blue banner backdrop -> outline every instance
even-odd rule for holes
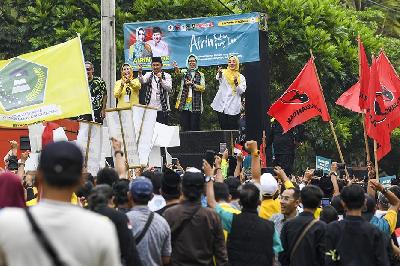
[[[176,61],[179,67],[185,67],[187,58],[189,54],[194,54],[199,58],[198,66],[205,66],[226,64],[229,55],[234,55],[238,56],[241,63],[259,61],[259,32],[260,13],[248,13],[244,14],[199,18],[129,23],[124,23],[124,47],[125,61],[133,66],[136,71],[138,63],[142,65],[145,70],[151,68],[151,56],[161,56],[165,68],[172,68],[172,62]]]

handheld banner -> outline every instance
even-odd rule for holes
[[[102,149],[102,125],[94,123],[80,122],[79,132],[77,138],[77,144],[81,149],[83,153],[84,157],[84,167],[86,167],[88,172],[95,176],[96,176],[100,168],[101,155]]]
[[[322,169],[324,173],[325,174],[330,172],[331,168],[331,159],[326,158],[321,156],[316,156],[316,169]]]

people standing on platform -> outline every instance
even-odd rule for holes
[[[103,119],[105,118],[105,112],[107,101],[107,93],[106,84],[103,79],[94,75],[94,66],[92,62],[86,60],[85,65],[91,97],[92,109],[93,109],[94,119],[91,114],[88,114],[80,116],[80,120],[81,119],[89,121],[94,121],[98,123],[103,123]]]
[[[241,102],[241,95],[245,92],[246,88],[246,82],[245,78],[239,71],[239,61],[238,57],[234,56],[229,56],[228,61],[228,65],[227,69],[218,68],[218,72],[216,78],[219,82],[219,88],[217,93],[211,105],[212,108],[217,112],[218,118],[219,123],[222,130],[238,130],[238,121],[240,116]]]
[[[143,70],[141,65],[139,65],[138,72],[138,77],[140,82],[143,86],[141,91],[140,104],[146,105],[157,108],[157,117],[156,121],[163,124],[168,124],[168,117],[170,109],[169,98],[169,93],[172,89],[172,79],[170,74],[166,73],[162,70],[163,65],[161,57],[152,57],[152,71],[145,74],[144,76],[142,72]]]
[[[181,78],[181,82],[175,108],[180,112],[180,123],[182,131],[200,131],[200,116],[203,110],[203,104],[202,95],[205,89],[205,78],[203,73],[198,70],[198,65],[197,67],[198,59],[194,54],[188,56],[186,63],[187,69],[180,70],[175,61],[173,64],[175,70],[175,74],[179,75]]]
[[[139,104],[139,91],[141,87],[139,80],[134,78],[132,67],[128,63],[124,63],[121,68],[121,79],[116,82],[114,88],[114,95],[117,100],[117,108],[126,108],[130,107],[134,104]]]

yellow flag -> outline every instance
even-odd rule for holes
[[[84,62],[80,38],[77,37],[69,41],[41,50],[22,55],[8,60],[0,61],[0,126],[7,127],[17,127],[31,124],[36,122],[49,121],[65,118],[73,117],[84,114],[91,114],[92,110],[89,89]]]

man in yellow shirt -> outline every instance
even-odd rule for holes
[[[117,81],[114,87],[114,95],[118,101],[117,106],[119,108],[128,108],[135,104],[139,104],[139,92],[141,85],[138,79],[133,77],[133,72],[132,67],[125,62],[121,68],[121,79]]]

